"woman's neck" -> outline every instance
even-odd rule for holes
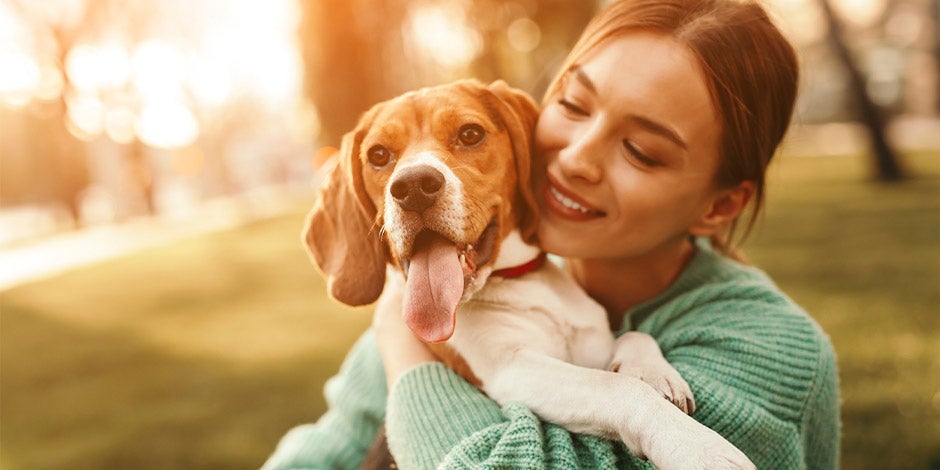
[[[565,261],[570,272],[591,297],[605,307],[612,330],[616,331],[621,328],[625,311],[664,292],[677,278],[691,259],[696,250],[690,239],[686,238],[679,242],[661,247],[641,257],[634,258],[600,259],[569,259]]]

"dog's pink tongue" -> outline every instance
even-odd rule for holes
[[[403,314],[405,322],[414,333],[425,342],[434,343],[448,340],[454,332],[456,307],[463,293],[463,273],[455,244],[438,235],[433,235],[411,258],[408,270]]]

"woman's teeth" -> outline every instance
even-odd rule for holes
[[[553,187],[549,187],[551,193],[555,198],[559,202],[566,207],[570,209],[578,211],[585,214],[588,214],[594,212],[589,209],[581,205],[560,193],[558,190]]]

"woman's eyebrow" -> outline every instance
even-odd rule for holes
[[[674,143],[684,150],[688,150],[687,144],[678,134],[667,126],[647,117],[631,114],[625,119],[653,133],[661,136]],[[582,69],[579,65],[573,65],[569,72],[575,77],[575,79],[590,92],[596,96],[597,90],[593,82],[590,78]]]
[[[596,95],[597,91],[595,86],[593,82],[586,74],[579,65],[574,65],[570,70],[570,72],[587,90]]]
[[[653,133],[661,136],[674,143],[684,150],[688,150],[687,145],[677,133],[665,125],[646,117],[634,114],[632,114],[624,118],[628,121],[640,126]]]

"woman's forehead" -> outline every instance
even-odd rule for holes
[[[640,80],[651,88],[662,88],[686,83],[692,89],[701,86],[707,95],[707,89],[699,62],[686,45],[668,35],[639,31],[613,38],[602,43],[582,57],[568,72],[579,69],[585,71],[597,86],[606,81],[613,84],[624,81],[633,84]]]
[[[596,94],[598,98],[621,112],[643,114],[657,121],[663,121],[679,128],[681,134],[693,132],[693,128],[721,126],[700,63],[685,45],[669,36],[654,33],[638,32],[613,39],[599,46],[595,51],[569,70],[565,85],[583,87],[586,92]]]

